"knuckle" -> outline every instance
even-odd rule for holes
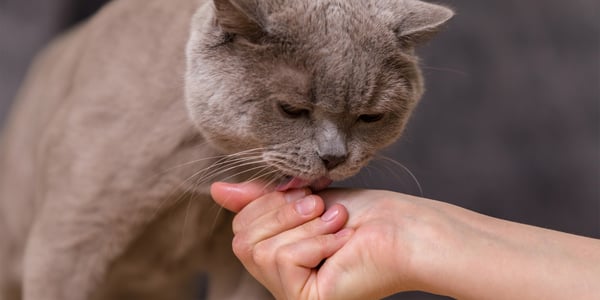
[[[328,257],[332,255],[340,249],[343,245],[344,244],[340,242],[341,240],[333,234],[328,234],[330,235],[325,236],[320,250],[322,254],[323,257]]]
[[[242,259],[247,258],[252,251],[252,246],[248,243],[246,238],[242,235],[235,235],[232,241],[232,249],[234,253],[238,258]]]
[[[267,264],[272,260],[273,256],[271,253],[271,247],[265,242],[257,244],[252,254],[252,258],[255,263],[259,265],[263,265]]]
[[[278,265],[285,265],[296,260],[298,257],[296,250],[297,250],[297,244],[293,243],[292,244],[288,244],[284,246],[280,247],[274,255],[274,259],[276,260]]]
[[[325,256],[329,249],[331,245],[332,240],[332,236],[330,235],[320,235],[322,236],[318,236],[314,237],[314,240],[317,246],[318,251],[320,256]]]
[[[303,235],[309,237],[315,236],[319,234],[322,234],[324,230],[323,225],[321,221],[317,219],[318,220],[313,220],[304,224],[300,227],[299,228]]]
[[[306,222],[302,228],[302,231],[306,234],[311,236],[321,232],[323,229],[322,230],[323,225],[321,221],[317,219],[307,223]]]
[[[274,216],[274,221],[277,227],[280,228],[285,227],[289,221],[290,220],[288,212],[290,210],[286,209],[281,209],[277,211]]]
[[[290,245],[279,248],[278,250],[275,254],[274,257],[278,264],[288,264],[293,261],[294,261],[295,253],[293,250],[293,246]]]
[[[315,237],[316,242],[320,245],[325,246],[330,242],[331,238],[331,236],[329,235],[320,235]]]
[[[235,235],[239,234],[242,230],[242,229],[246,227],[244,223],[240,218],[239,215],[236,215],[233,220],[232,223],[232,228],[234,235]]]

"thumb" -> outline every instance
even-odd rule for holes
[[[252,201],[272,191],[274,189],[258,182],[232,183],[216,182],[211,185],[211,195],[216,202],[225,208],[236,213],[242,209]]]

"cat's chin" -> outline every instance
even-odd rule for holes
[[[277,191],[285,191],[293,189],[306,188],[306,187],[310,188],[312,192],[318,192],[326,188],[333,182],[330,178],[326,177],[322,177],[312,181],[304,179],[297,177],[288,176],[276,187]]]

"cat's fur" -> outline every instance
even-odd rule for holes
[[[230,251],[230,215],[216,208],[208,196],[208,186],[215,178],[241,180],[256,176],[270,181],[290,175],[311,181],[321,178],[340,180],[356,173],[377,150],[393,142],[401,133],[409,115],[424,90],[413,49],[453,15],[450,9],[413,0],[121,0],[112,2],[89,21],[57,40],[37,59],[4,131],[0,156],[0,300],[18,299],[20,293],[26,300],[127,299],[192,299],[195,276],[199,270],[210,273],[210,299],[259,299],[267,296],[242,269]],[[243,152],[224,158],[218,156]]]

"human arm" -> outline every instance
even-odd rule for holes
[[[600,286],[596,283],[600,275],[600,240],[588,238],[494,218],[443,202],[383,191],[358,191],[339,190],[326,192],[322,195],[325,200],[340,203],[347,207],[350,217],[347,226],[356,228],[357,234],[361,228],[386,214],[382,212],[375,212],[369,218],[370,204],[378,208],[380,202],[392,205],[389,209],[397,217],[385,219],[395,225],[394,236],[389,239],[400,243],[389,243],[395,246],[396,254],[402,243],[409,243],[408,267],[407,278],[411,278],[415,289],[450,296],[459,299],[594,299],[600,296]],[[352,240],[339,252],[351,247]]]
[[[267,288],[283,290],[294,282],[311,286],[318,291],[318,299],[375,299],[397,292],[409,290],[421,290],[462,299],[592,299],[600,294],[600,287],[595,283],[600,276],[600,241],[497,219],[445,203],[386,191],[348,190],[328,190],[320,195],[329,207],[333,203],[344,205],[350,218],[340,217],[352,231],[347,241],[317,269],[309,268],[318,281],[294,280],[284,276]],[[314,249],[303,254],[310,258],[323,258],[317,242],[322,233],[301,237],[288,235],[290,224],[272,232],[272,236],[254,245],[264,244],[257,248],[249,247],[241,259],[244,263],[264,272],[276,272],[282,266],[293,266],[295,262],[277,261],[277,257],[258,262],[252,260],[251,251],[278,251],[265,246],[274,237],[286,240],[285,249],[302,249],[315,244]],[[266,218],[253,225],[261,227],[274,221]],[[234,196],[230,202],[240,203],[249,200]],[[250,224],[241,234],[257,230]],[[260,211],[260,205],[255,205],[252,210]],[[278,208],[274,204],[273,209],[284,209],[285,203]],[[237,217],[245,219],[243,210]],[[294,214],[288,214],[288,220],[294,219]],[[296,262],[304,258],[295,257]],[[303,298],[298,294],[294,298]]]

